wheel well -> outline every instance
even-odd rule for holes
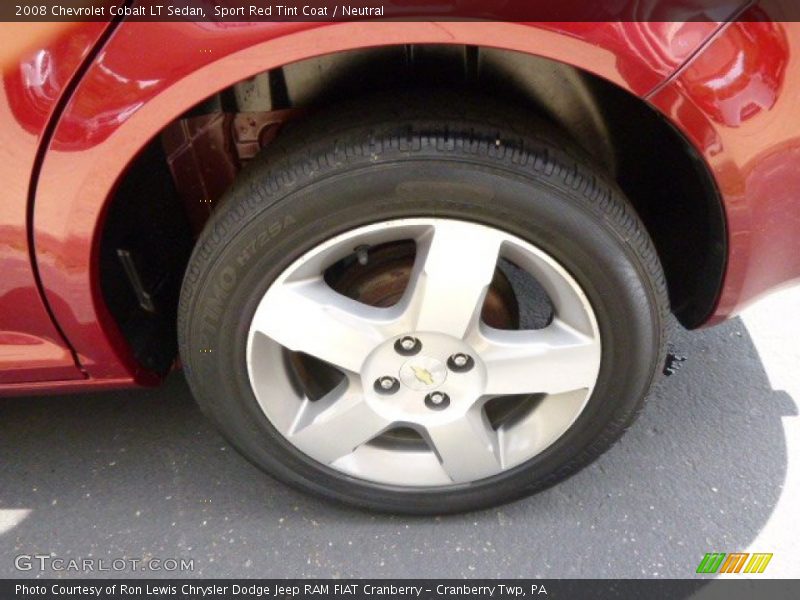
[[[653,238],[666,275],[672,310],[684,327],[701,326],[713,309],[722,280],[726,253],[725,221],[715,184],[701,158],[689,142],[646,102],[611,83],[563,63],[510,51],[455,45],[396,45],[345,52],[309,59],[265,72],[231,86],[191,109],[164,128],[124,173],[108,209],[102,232],[99,274],[104,300],[142,365],[154,371],[167,371],[174,357],[174,317],[180,283],[189,257],[193,234],[199,233],[218,200],[243,164],[275,137],[286,120],[303,119],[306,112],[354,95],[368,96],[372,91],[413,87],[447,86],[502,94],[555,123],[623,188]]]

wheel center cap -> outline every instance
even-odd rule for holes
[[[425,355],[419,355],[413,357],[404,363],[399,372],[399,378],[404,385],[414,390],[423,391],[435,389],[441,385],[447,379],[447,370],[445,364],[439,360]]]

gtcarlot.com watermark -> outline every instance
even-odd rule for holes
[[[22,554],[15,557],[14,566],[18,571],[91,573],[100,572],[194,572],[194,559],[174,558],[82,558],[60,557],[47,554]]]

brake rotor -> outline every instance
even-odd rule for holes
[[[329,285],[342,294],[360,302],[377,307],[388,307],[397,303],[401,298],[409,282],[416,255],[416,244],[412,241],[402,241],[384,244],[360,251],[361,255],[366,261],[364,265],[355,257],[351,257],[332,267],[326,277]],[[508,279],[501,269],[497,268],[495,272],[482,309],[481,318],[489,326],[499,329],[516,329],[519,324],[519,307],[512,287]]]

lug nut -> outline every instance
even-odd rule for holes
[[[399,382],[396,378],[389,376],[383,376],[376,379],[374,386],[375,391],[381,394],[393,394],[399,390]]]
[[[474,365],[474,361],[472,357],[463,353],[457,353],[450,356],[447,362],[447,365],[450,370],[456,372],[465,372],[471,370]]]
[[[397,353],[406,356],[411,356],[419,353],[422,347],[420,340],[412,336],[403,336],[396,341],[394,347]]]
[[[429,409],[436,410],[442,410],[448,407],[450,403],[449,396],[443,392],[435,391],[428,394],[425,398],[425,404]]]

